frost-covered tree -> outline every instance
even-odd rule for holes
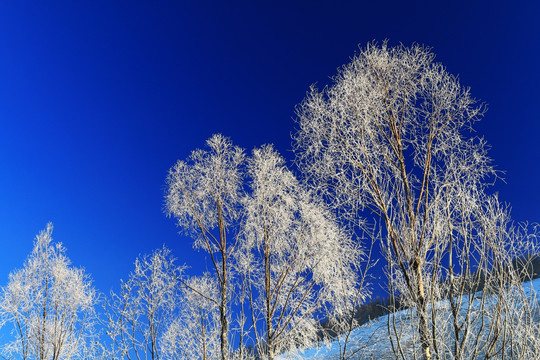
[[[337,222],[324,203],[308,192],[285,165],[284,159],[269,145],[253,151],[253,156],[249,159],[248,172],[251,188],[245,200],[245,219],[243,235],[235,258],[237,267],[248,283],[248,294],[254,335],[260,356],[266,359],[272,359],[277,354],[316,342],[319,321],[316,316],[326,307],[332,311],[339,311],[344,299],[354,296],[357,277],[353,267],[359,263],[359,249]]]
[[[3,288],[0,301],[0,313],[7,323],[13,325],[12,335],[16,338],[2,347],[5,358],[51,360],[88,359],[93,358],[96,338],[95,325],[96,318],[94,308],[97,303],[97,295],[90,278],[82,269],[73,267],[65,254],[66,250],[60,243],[53,244],[51,234],[54,227],[49,223],[46,229],[36,236],[33,249],[25,263],[23,268],[10,274],[8,286]]]
[[[162,338],[168,328],[177,307],[179,285],[182,268],[176,265],[169,249],[163,247],[148,255],[141,256],[136,259],[134,269],[127,281],[122,282],[119,294],[111,292],[111,297],[106,306],[108,321],[107,335],[111,338],[112,342],[108,357],[112,359],[145,359],[158,360],[163,358],[163,351],[160,347]]]
[[[193,359],[208,360],[217,359],[220,354],[220,344],[219,340],[220,330],[219,295],[219,289],[215,279],[207,273],[202,276],[189,278],[183,281],[182,291],[178,302],[179,312],[165,333],[162,340],[162,347],[164,351],[164,359],[178,360],[183,359],[188,360]]]
[[[491,204],[485,191],[497,176],[488,157],[486,141],[472,133],[471,128],[484,114],[484,107],[471,97],[469,89],[461,86],[457,77],[449,74],[441,64],[434,61],[434,53],[420,45],[388,47],[386,42],[379,46],[371,43],[341,69],[333,79],[333,84],[320,91],[313,86],[297,109],[299,129],[294,137],[298,165],[311,183],[344,218],[349,220],[353,226],[362,226],[372,218],[376,231],[382,230],[382,247],[388,258],[390,285],[407,298],[416,315],[419,350],[424,359],[438,358],[444,352],[436,332],[444,322],[435,315],[434,304],[446,295],[438,285],[474,273],[473,269],[488,258],[490,264],[485,269],[491,269],[495,259],[502,260],[496,267],[502,271],[498,278],[502,285],[514,281],[508,265],[507,248],[513,238],[504,238],[501,244],[484,227],[497,221],[483,218]],[[462,317],[456,304],[451,317],[456,333],[469,336],[465,329],[471,317]],[[456,282],[449,289],[472,289]],[[458,344],[453,355],[461,357]],[[466,281],[480,281],[470,277]]]
[[[486,196],[480,204],[463,206],[468,211],[460,213],[461,223],[455,227],[453,238],[434,247],[429,260],[432,270],[426,280],[426,293],[430,302],[428,309],[428,323],[433,357],[448,359],[474,359],[497,358],[520,359],[538,358],[540,351],[540,328],[537,321],[539,313],[536,295],[521,282],[529,280],[531,275],[527,271],[530,260],[529,254],[537,254],[536,235],[523,225],[516,225],[510,218],[508,209],[500,204],[496,196]],[[410,293],[403,276],[394,262],[390,261],[389,272],[392,290],[400,296],[400,300],[406,309],[390,317],[388,325],[391,330],[394,351],[399,358],[417,358],[421,355],[420,338],[417,325],[412,319],[418,319],[418,313],[414,305],[415,295]]]
[[[229,318],[230,294],[229,281],[230,263],[229,259],[234,242],[237,228],[243,182],[241,167],[245,158],[243,150],[233,145],[229,139],[221,135],[214,135],[207,142],[207,150],[194,150],[186,161],[179,160],[170,170],[167,179],[167,188],[165,210],[169,216],[174,216],[177,220],[178,225],[189,234],[195,236],[194,247],[205,250],[209,253],[215,275],[217,279],[220,294],[219,305],[221,330],[220,337],[221,359],[225,360],[229,359]]]

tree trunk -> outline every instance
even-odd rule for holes
[[[228,325],[226,303],[227,305],[227,274],[225,270],[225,265],[223,267],[224,272],[223,273],[223,283],[221,287],[221,304],[220,309],[221,331],[220,335],[221,351],[221,360],[228,360]],[[223,260],[223,265],[225,263]]]
[[[428,323],[428,313],[424,287],[421,270],[420,264],[416,264],[416,272],[418,292],[417,310],[418,322],[418,329],[422,348],[423,360],[431,360],[432,357],[431,352],[431,345],[429,328]]]
[[[222,262],[221,267],[222,274],[220,315],[221,325],[221,332],[220,336],[221,348],[221,360],[228,360],[229,355],[228,352],[228,330],[227,307],[228,303],[227,294],[228,281],[227,270],[227,244],[225,224],[223,217],[223,208],[221,202],[218,202],[218,222],[221,245],[221,252]]]

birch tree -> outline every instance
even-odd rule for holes
[[[229,320],[230,290],[229,286],[230,258],[238,228],[238,219],[241,207],[240,200],[242,195],[243,177],[241,169],[245,156],[243,150],[232,145],[230,140],[221,135],[214,135],[207,142],[207,150],[194,150],[186,161],[179,160],[170,170],[167,179],[167,187],[165,209],[168,215],[176,217],[178,226],[195,237],[194,247],[205,250],[209,253],[213,269],[218,282],[220,297],[219,301],[220,321],[221,328],[220,337],[221,359],[225,360],[229,359]]]
[[[95,328],[96,317],[94,308],[97,303],[97,295],[90,278],[82,269],[73,267],[65,254],[66,250],[61,243],[53,244],[52,233],[53,227],[50,222],[45,229],[36,236],[33,249],[25,263],[23,268],[10,274],[8,286],[3,288],[0,303],[0,310],[7,323],[13,325],[12,334],[15,339],[4,346],[2,350],[6,358],[47,360],[72,359],[88,359],[93,357],[94,346],[97,339]]]
[[[160,347],[161,341],[170,324],[171,320],[177,309],[178,293],[182,268],[175,265],[175,261],[169,249],[164,247],[155,251],[151,254],[138,257],[135,262],[133,271],[127,281],[122,282],[119,294],[111,292],[111,297],[106,308],[108,320],[107,333],[112,342],[109,357],[111,359],[143,360],[142,359],[158,360],[163,358],[163,351]]]
[[[252,319],[252,324],[259,355],[266,359],[273,359],[275,355],[285,351],[294,351],[299,347],[314,343],[319,329],[317,315],[327,306],[326,310],[338,311],[342,301],[353,296],[356,285],[356,274],[353,268],[359,260],[359,249],[337,222],[324,203],[306,190],[286,167],[284,159],[269,145],[255,150],[247,165],[251,188],[245,202],[246,215],[243,235],[236,256],[237,266],[248,281],[248,295]]]
[[[529,271],[530,254],[538,254],[536,231],[521,224],[517,225],[511,220],[508,208],[501,204],[496,196],[486,196],[480,204],[461,206],[468,211],[459,215],[460,221],[453,230],[453,238],[443,241],[433,250],[430,260],[431,272],[426,276],[428,280],[426,290],[430,304],[428,311],[428,323],[430,331],[430,343],[433,349],[433,357],[447,359],[474,359],[497,358],[520,359],[538,358],[540,351],[540,330],[537,320],[539,315],[536,294],[522,282],[531,279]],[[414,305],[414,296],[409,291],[395,262],[390,261],[389,275],[392,280],[391,288],[400,298],[406,309],[389,317],[389,328],[396,355],[403,359],[421,357],[417,327],[407,319],[418,319]]]
[[[381,222],[383,232],[382,247],[388,256],[391,286],[400,286],[399,291],[407,296],[416,314],[416,328],[421,356],[427,360],[441,355],[436,340],[437,318],[432,316],[435,302],[441,298],[437,285],[448,277],[456,279],[469,264],[456,265],[455,258],[462,259],[474,267],[483,261],[484,250],[505,261],[501,269],[508,269],[505,246],[496,246],[483,227],[487,222],[479,221],[487,209],[486,190],[498,176],[488,155],[486,142],[471,131],[475,122],[483,116],[485,108],[470,95],[469,89],[460,85],[458,78],[448,73],[444,66],[434,61],[434,53],[420,45],[388,47],[386,42],[379,46],[371,43],[338,71],[331,86],[319,90],[313,86],[297,109],[298,130],[294,137],[297,163],[310,182],[345,219],[358,226],[371,219],[376,227]],[[458,328],[466,321],[455,312],[453,316]]]

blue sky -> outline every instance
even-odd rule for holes
[[[491,154],[500,170],[506,171],[505,180],[496,185],[502,199],[511,203],[516,220],[540,221],[540,152],[538,145],[540,126],[539,90],[540,76],[540,6],[533,0],[514,3],[491,1],[408,2],[391,0],[377,5],[375,1],[147,1],[51,1],[47,2],[3,1],[0,6],[0,283],[6,285],[9,272],[22,266],[36,234],[51,220],[55,226],[53,237],[65,245],[74,264],[86,268],[101,291],[107,292],[127,276],[137,255],[167,244],[180,262],[192,265],[196,273],[205,267],[203,253],[193,253],[190,239],[179,236],[173,219],[166,218],[162,210],[165,177],[169,168],[218,131],[232,138],[234,143],[247,149],[273,142],[281,153],[292,160],[290,133],[294,130],[294,109],[312,83],[327,84],[336,70],[369,41],[389,39],[391,44],[418,42],[432,47],[438,59],[472,91],[473,96],[487,103],[490,110],[476,129],[492,144]]]

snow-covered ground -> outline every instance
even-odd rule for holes
[[[364,359],[369,360],[374,359],[378,360],[395,359],[389,334],[389,315],[385,315],[369,322],[352,331],[347,343],[347,360]],[[332,360],[341,359],[341,353],[343,352],[345,341],[345,336],[340,336],[328,345],[322,345],[318,348],[310,348],[294,354],[283,354],[275,358],[280,360],[299,359]],[[409,351],[415,351],[412,347],[414,333],[413,328],[410,324],[411,310],[405,310],[395,314],[395,323],[396,329],[403,331],[401,338],[403,346]],[[540,278],[523,284],[525,293],[530,296],[540,292]],[[443,307],[448,305],[442,302],[436,305]],[[391,322],[390,326],[394,326]]]

